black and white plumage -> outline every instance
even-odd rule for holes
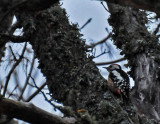
[[[108,84],[106,84],[110,87],[111,91],[115,92],[120,95],[126,100],[130,99],[129,98],[130,87],[129,78],[127,74],[122,70],[120,65],[116,64],[112,64],[108,67],[103,67],[106,68],[108,70],[109,74],[108,79]]]

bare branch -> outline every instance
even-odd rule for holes
[[[100,41],[94,44],[89,45],[91,46],[88,45],[87,48],[93,48],[98,45],[103,43],[111,37],[112,35],[110,32],[107,37],[106,37]]]
[[[30,77],[34,66],[35,59],[35,55],[34,53],[33,57],[30,69],[29,73],[26,80],[23,88],[22,89],[21,95],[20,96],[18,100],[19,102],[21,100],[23,95],[28,83]]]
[[[83,29],[85,26],[91,22],[92,18],[88,19],[87,21],[79,30]]]
[[[45,111],[40,108],[35,106],[35,105],[12,100],[4,98],[2,98],[0,102],[0,113],[7,115],[12,118],[14,118],[22,120],[30,123],[43,124],[69,124],[69,120],[65,120],[61,117],[58,116]]]
[[[104,8],[108,13],[109,11],[105,6],[103,3],[103,1],[101,1],[101,3]]]
[[[112,61],[106,62],[94,63],[98,66],[103,65],[111,64],[122,61],[126,60],[126,58],[122,58]]]
[[[63,106],[58,106],[51,102],[53,101],[51,99],[50,101],[42,90],[46,85],[48,83],[45,83],[40,87],[37,86],[35,81],[33,77],[31,77],[35,86],[37,89],[37,91],[30,96],[26,101],[27,102],[28,102],[32,99],[40,92],[41,92],[46,101],[54,107],[54,110],[58,109],[59,110],[63,113],[68,116],[71,116],[76,118],[75,113],[72,109],[72,108],[68,106],[65,106],[61,107]]]
[[[45,87],[47,83],[46,82],[40,86],[37,90],[38,91],[36,91],[26,100],[24,101],[27,102],[28,102],[32,100],[41,90]]]
[[[8,90],[7,89],[6,94],[9,96],[10,96],[17,98],[19,97],[15,94],[13,94]],[[4,87],[2,83],[0,85],[1,85],[1,89],[5,88]],[[1,99],[1,95],[0,97]],[[13,95],[11,95],[11,94],[12,94]],[[8,97],[8,98],[9,98],[9,97]]]
[[[97,58],[109,52],[107,51],[108,52],[105,51],[100,54],[94,57],[93,59]]]
[[[45,82],[40,88],[39,88],[36,83],[33,77],[31,77],[35,86],[35,88],[39,89],[37,90],[37,94],[38,93],[41,92],[46,101],[50,104],[55,108],[57,108],[59,107],[55,105],[50,101],[52,100],[49,100],[45,94],[41,89],[41,87],[45,88],[44,87],[46,84]],[[35,95],[37,95],[36,93]],[[38,92],[38,91],[39,91],[40,92]],[[43,85],[44,85],[44,86],[43,86]]]
[[[11,46],[9,46],[10,49],[12,54],[15,61],[17,61],[17,59],[13,51]]]
[[[11,92],[8,97],[9,98],[12,96],[14,91],[18,88],[18,83]]]
[[[160,22],[157,27],[153,33],[155,36],[158,32],[160,27]]]
[[[21,89],[20,85],[21,81],[20,83],[17,72],[17,70],[15,70],[13,74],[14,78],[15,85],[19,86],[17,87],[20,93],[22,91],[22,87]]]
[[[27,44],[26,42],[22,51],[22,55],[21,53],[20,57],[13,66],[8,75],[6,80],[4,89],[3,96],[5,96],[5,92],[6,93],[9,82],[11,75],[17,66],[18,66],[22,59],[26,49]]]
[[[61,107],[63,106],[58,106],[53,103],[52,104],[52,100],[49,100],[46,95],[42,90],[46,85],[48,83],[45,83],[40,87],[37,86],[35,81],[33,77],[30,78],[32,79],[34,84],[37,89],[37,91],[30,96],[26,101],[27,102],[28,102],[33,98],[40,92],[41,92],[44,98],[48,103],[54,107],[54,110],[58,109],[59,110],[63,113],[68,116],[71,116],[76,118],[75,113],[72,109],[72,108],[68,106],[65,106]]]

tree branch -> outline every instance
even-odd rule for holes
[[[29,80],[34,66],[35,59],[35,55],[34,53],[33,58],[30,69],[29,73],[27,77],[23,88],[22,89],[21,95],[20,96],[18,100],[19,101],[22,99],[24,92],[27,86]]]
[[[101,1],[101,3],[104,9],[108,12],[110,11],[105,7],[105,5],[103,3],[103,1]]]
[[[6,80],[4,90],[3,95],[4,97],[8,86],[8,85],[11,75],[16,67],[18,66],[22,59],[25,51],[26,50],[27,42],[26,42],[24,47],[22,51],[22,53],[20,57],[13,66],[8,75]]]
[[[158,33],[160,26],[160,22],[153,33],[155,35]]]
[[[24,36],[16,36],[3,33],[0,33],[0,38],[1,38],[6,41],[12,41],[14,43],[22,43],[28,41],[28,38]]]
[[[15,61],[17,61],[17,59],[13,51],[11,46],[9,46],[10,49],[12,54]]]
[[[27,98],[28,99],[24,101],[28,102],[31,101],[43,88],[48,84],[46,82],[40,86],[31,96]]]
[[[58,116],[45,111],[40,108],[39,108],[32,104],[29,104],[21,102],[15,101],[10,99],[2,98],[0,102],[0,113],[2,113],[12,118],[16,118],[30,123],[43,124],[69,124],[69,121],[65,119],[65,120],[61,117]]]
[[[92,18],[89,18],[87,21],[79,30],[81,30],[88,24],[92,21]]]
[[[123,57],[123,58],[118,59],[113,61],[106,62],[94,63],[98,66],[103,65],[111,64],[122,61],[126,60],[127,59]]]
[[[106,37],[100,41],[98,42],[87,46],[87,48],[93,48],[98,45],[103,43],[111,37],[112,35],[110,32],[107,37]]]

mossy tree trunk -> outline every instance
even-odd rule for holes
[[[39,67],[42,71],[42,72],[46,77],[49,89],[51,94],[54,99],[61,103],[65,106],[69,106],[73,110],[76,115],[76,111],[80,109],[84,109],[88,111],[89,115],[83,119],[81,123],[96,123],[101,124],[108,123],[112,124],[113,123],[129,122],[128,114],[124,113],[122,108],[117,104],[116,99],[114,99],[112,95],[107,89],[106,81],[100,74],[96,66],[92,60],[92,57],[87,56],[87,54],[84,41],[79,33],[79,31],[75,25],[70,25],[67,17],[65,11],[58,6],[56,6],[40,13],[36,16],[36,20],[34,20],[35,33],[31,37],[30,42],[32,45],[40,64]],[[69,113],[70,116],[73,116],[73,114]],[[67,113],[63,113],[66,115],[67,117]]]
[[[117,47],[122,50],[122,52],[129,61],[128,65],[131,67],[130,76],[134,79],[135,83],[135,85],[132,92],[132,101],[136,109],[141,116],[146,116],[150,118],[153,118],[160,121],[160,80],[159,76],[160,68],[159,70],[160,62],[160,46],[158,41],[158,37],[157,37],[153,34],[149,33],[146,26],[144,25],[148,22],[147,20],[145,12],[136,10],[130,7],[123,7],[117,4],[112,4],[108,3],[109,10],[111,14],[109,21],[113,28],[113,32],[115,33],[113,36],[114,42]]]

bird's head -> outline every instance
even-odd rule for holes
[[[114,70],[119,69],[121,70],[121,66],[117,64],[111,64],[111,65],[107,67],[102,67],[108,70],[106,71],[110,71],[109,72]]]

